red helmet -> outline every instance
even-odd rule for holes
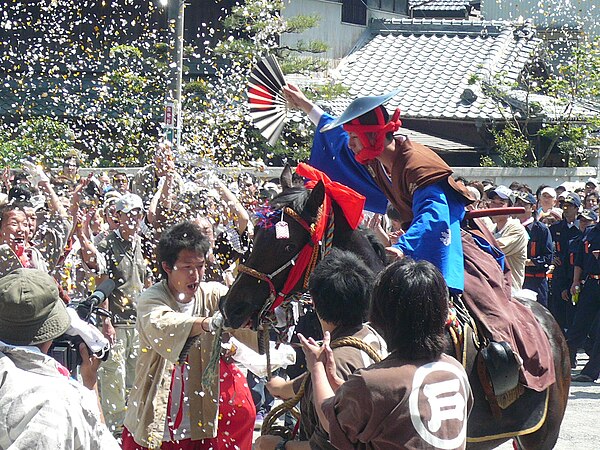
[[[356,133],[364,148],[354,156],[362,164],[366,164],[380,155],[383,151],[385,143],[385,137],[387,133],[397,131],[402,123],[400,119],[400,109],[396,109],[390,121],[386,110],[382,105],[389,100],[398,94],[401,91],[398,89],[385,95],[379,96],[362,97],[354,100],[338,118],[321,129],[321,132],[325,132],[342,124],[345,131]],[[375,141],[373,144],[367,135],[372,132],[375,136]]]

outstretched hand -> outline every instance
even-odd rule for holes
[[[324,334],[322,345],[319,345],[312,337],[306,338],[301,334],[299,332],[297,335],[302,345],[306,358],[307,369],[312,373],[316,365],[321,364],[325,365],[325,349],[330,343],[330,334],[327,330]]]
[[[404,253],[399,249],[395,247],[391,246],[385,248],[386,254],[393,260],[400,260],[400,259],[404,258]]]
[[[295,85],[288,83],[288,85],[282,88],[284,96],[288,103],[292,108],[296,108],[301,110],[308,114],[312,109],[313,105],[299,88]]]
[[[37,187],[40,182],[49,183],[49,178],[45,173],[42,167],[35,164],[27,160],[23,160],[22,163],[23,170],[25,173],[28,179],[33,186]]]

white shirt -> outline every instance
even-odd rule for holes
[[[31,347],[11,346],[0,341],[0,377],[3,381],[0,386],[0,449],[23,450],[35,449],[40,450],[117,450],[121,448],[101,420],[95,393],[75,381],[58,372],[57,362],[50,357]]]

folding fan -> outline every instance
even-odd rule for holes
[[[282,88],[286,84],[282,71],[274,57],[270,55],[261,60],[251,72],[248,84],[248,103],[250,110],[249,114],[254,124],[268,141],[269,145],[274,145],[280,134],[287,119],[287,104],[282,92]]]

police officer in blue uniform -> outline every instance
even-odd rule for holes
[[[552,280],[551,293],[549,300],[549,309],[563,330],[568,329],[570,324],[569,318],[573,315],[573,306],[571,301],[570,290],[573,279],[573,270],[569,255],[569,246],[572,241],[581,236],[581,232],[578,227],[577,218],[581,202],[580,198],[577,194],[569,192],[562,198],[559,204],[563,211],[563,219],[549,227],[552,236],[554,251],[553,263],[554,267]]]
[[[536,211],[535,212],[536,199],[531,193],[525,192],[518,192],[515,202],[515,206],[525,208],[525,213],[519,216],[520,221],[527,231],[529,235],[529,239],[527,249],[527,259],[525,265],[525,279],[523,285],[523,289],[529,289],[537,293],[537,301],[544,306],[548,307],[548,285],[547,272],[552,262],[553,251],[552,246],[552,238],[549,228],[535,217]]]
[[[572,381],[594,381],[600,373],[600,262],[600,225],[596,224],[587,228],[579,244],[575,254],[573,282],[571,288],[571,295],[579,298],[573,323],[567,333],[567,341],[571,355],[571,363],[575,362],[577,350],[583,346],[589,337],[593,343],[589,361],[578,377],[574,377]]]

